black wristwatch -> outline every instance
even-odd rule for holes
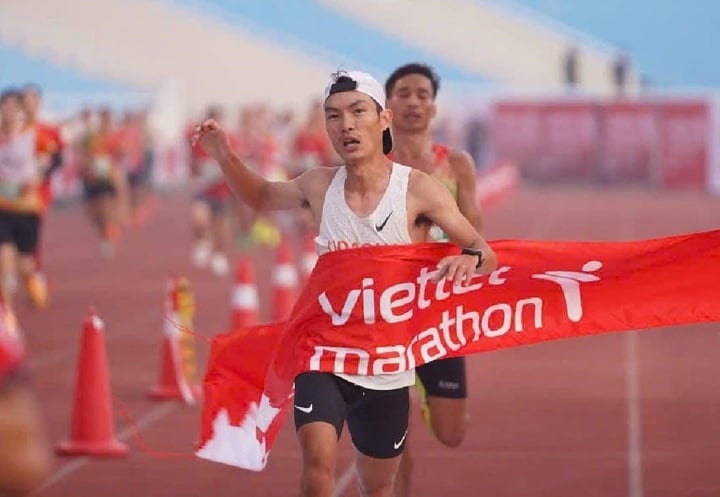
[[[468,248],[463,248],[461,252],[464,255],[470,255],[477,256],[479,260],[476,266],[476,269],[479,269],[482,265],[484,261],[483,255],[482,251],[478,249]]]

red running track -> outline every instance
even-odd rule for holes
[[[475,356],[469,360],[471,422],[464,445],[454,450],[440,447],[419,424],[409,441],[415,454],[416,478],[412,496],[477,495],[512,497],[706,497],[720,495],[720,437],[720,395],[716,378],[720,377],[720,326],[696,326],[613,334],[538,345]],[[104,262],[98,255],[95,238],[78,207],[52,211],[46,227],[46,266],[54,289],[51,307],[44,311],[21,310],[19,317],[29,339],[32,376],[53,443],[68,437],[80,327],[89,305],[95,305],[105,324],[113,394],[127,406],[148,445],[159,451],[190,453],[197,435],[199,408],[148,400],[146,394],[157,378],[161,323],[160,308],[166,276],[177,273],[189,276],[198,304],[196,330],[207,335],[227,328],[232,278],[220,279],[190,266],[190,237],[187,197],[177,195],[165,197],[147,225],[127,232],[116,259]],[[693,193],[654,192],[637,189],[602,189],[525,186],[487,213],[487,238],[603,240],[637,239],[718,228],[720,200]],[[156,458],[140,449],[133,435],[136,429],[118,417],[117,434],[132,445],[130,456],[120,459],[58,458],[55,472],[39,495],[43,497],[115,497],[126,496],[219,497],[296,496],[300,459],[289,419],[264,472],[253,473],[190,458]],[[253,255],[262,295],[266,297],[273,251],[259,250]],[[358,495],[347,470],[352,458],[346,435],[337,471],[347,496]],[[198,350],[203,361],[208,347],[198,342]]]

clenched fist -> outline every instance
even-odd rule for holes
[[[209,119],[195,127],[192,139],[192,145],[200,144],[206,153],[216,160],[221,161],[233,152],[227,135],[218,122],[213,119]]]

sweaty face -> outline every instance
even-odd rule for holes
[[[398,130],[412,132],[423,131],[427,129],[436,113],[436,108],[434,100],[432,82],[426,77],[419,74],[410,74],[397,80],[388,96],[387,107],[393,111],[393,127]]]
[[[377,105],[371,97],[359,91],[347,91],[330,95],[324,103],[325,120],[327,132],[336,151],[345,162],[351,163],[369,158],[378,153],[382,154],[382,132],[389,126],[390,114],[387,110],[378,113]]]

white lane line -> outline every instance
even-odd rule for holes
[[[627,414],[627,433],[628,493],[628,497],[644,497],[642,457],[640,397],[638,375],[637,344],[637,332],[626,332],[625,337],[625,382]]]
[[[642,457],[642,429],[640,397],[638,348],[638,341],[637,332],[632,331],[624,333],[624,357],[627,437],[628,493],[628,497],[644,497],[644,492]],[[626,240],[631,240],[637,236],[637,223],[633,213],[625,209],[618,211],[621,236]]]
[[[355,468],[354,463],[351,462],[336,481],[336,485],[332,497],[342,497],[346,490],[348,489],[355,479]]]

